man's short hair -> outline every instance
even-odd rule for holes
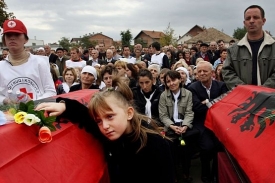
[[[156,49],[157,51],[161,51],[160,50],[161,47],[159,42],[153,42],[151,46],[152,47]]]
[[[195,43],[203,43],[203,41],[201,40],[199,40]]]
[[[58,48],[57,47],[56,52],[58,51],[62,51],[63,53],[64,49],[62,48]]]
[[[193,50],[196,52],[198,52],[198,51],[197,47],[192,47],[191,46],[190,51]]]
[[[84,55],[88,53],[89,53],[89,52],[86,48],[83,52]]]
[[[218,44],[222,42],[224,43],[225,42],[221,39],[217,41],[217,45]]]
[[[130,50],[130,46],[126,45],[124,45],[122,50],[124,51],[125,48],[129,48]]]
[[[227,49],[225,48],[220,50],[220,54],[224,53],[222,52],[227,52]]]
[[[265,18],[265,12],[263,8],[261,6],[257,5],[253,5],[249,6],[249,7],[245,9],[244,14],[245,16],[245,14],[248,9],[257,8],[260,10],[262,18]]]
[[[72,47],[70,51],[76,51],[76,53],[79,53],[80,52],[79,49],[80,48],[74,47],[73,48]]]

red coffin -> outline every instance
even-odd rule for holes
[[[245,85],[247,86],[238,86],[220,101],[214,104],[208,111],[207,118],[205,124],[205,126],[212,130],[228,151],[232,154],[251,182],[262,183],[274,182],[275,178],[275,173],[274,169],[275,165],[275,155],[274,157],[275,143],[274,137],[275,131],[275,90],[262,87]],[[274,115],[273,117],[268,118],[266,117]]]
[[[79,129],[77,125],[71,123],[61,124],[61,128],[54,132],[52,142],[45,144],[40,143],[37,136],[38,131],[38,127],[34,125],[30,127],[23,124],[19,125],[14,123],[0,127],[0,182],[3,183],[38,183],[57,182],[76,183],[74,182],[83,183],[108,183],[109,181],[107,169],[107,165],[104,159],[103,152],[101,145],[92,135],[87,133],[84,129]],[[75,92],[63,95],[69,98],[74,98],[83,102],[88,102],[92,94],[97,91],[89,90],[84,90],[86,91]]]

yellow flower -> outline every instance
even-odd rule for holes
[[[19,112],[15,114],[14,117],[15,122],[19,124],[23,123],[25,118],[27,114],[26,112]]]

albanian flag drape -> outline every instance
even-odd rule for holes
[[[242,86],[238,86],[227,94],[226,96],[209,108],[206,121],[205,126],[213,131],[218,138],[237,161],[251,182],[261,183],[274,182],[275,180],[275,142],[274,138],[275,132],[275,90],[263,87],[255,86],[246,85]]]

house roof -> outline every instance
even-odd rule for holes
[[[91,38],[97,35],[101,35],[108,38],[113,40],[113,38],[107,36],[101,33],[94,33],[96,34],[91,34]]]
[[[72,38],[70,42],[74,42],[73,41],[77,42],[81,40],[81,38]]]
[[[200,25],[196,25],[192,27],[189,31],[184,34],[185,35],[189,34],[192,38],[193,37],[199,34],[199,32],[194,33],[194,32],[191,31],[196,28],[197,28],[201,30],[201,32],[205,29],[199,26]]]
[[[204,30],[204,28],[198,25],[196,25],[194,26],[182,36],[179,36],[178,40],[176,41],[178,41],[184,37],[184,36],[188,35],[192,37],[196,36],[197,35]],[[191,30],[195,29],[196,28],[200,30],[200,31],[195,32]]]
[[[224,40],[223,41],[228,43],[229,41],[233,39],[233,40],[238,41],[238,40],[218,30],[214,28],[209,28],[207,29],[206,29],[202,32],[188,40],[184,43],[195,43],[199,40],[201,40],[206,43],[210,43],[212,41],[216,41],[220,39]]]
[[[105,37],[113,40],[113,38],[107,36],[101,33],[96,33],[94,34],[89,34],[90,38],[91,38],[97,35],[101,35]],[[81,38],[72,38],[71,41],[72,43],[73,41],[77,42],[81,40]]]
[[[134,39],[138,38],[139,36],[142,32],[150,37],[154,39],[158,39],[166,35],[162,32],[160,31],[156,31],[152,30],[154,31],[142,30],[140,32]]]

